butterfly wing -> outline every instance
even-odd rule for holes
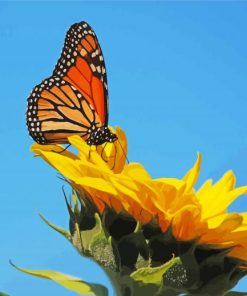
[[[92,127],[97,128],[108,125],[108,97],[106,72],[104,60],[98,40],[95,33],[89,25],[85,22],[73,24],[66,35],[64,45],[61,56],[58,61],[51,77],[45,80],[34,88],[28,99],[27,124],[30,134],[36,142],[43,144],[56,143],[68,143],[67,137],[74,134],[78,134],[86,140],[90,135]]]
[[[58,61],[53,72],[53,75],[61,78],[77,88],[85,98],[92,106],[99,116],[102,125],[108,125],[108,98],[107,81],[106,70],[102,51],[95,33],[89,25],[85,21],[72,25],[66,35],[64,45],[61,56]]]
[[[51,144],[58,143],[63,144],[68,142],[67,138],[72,135],[77,134],[86,140],[89,138],[93,124],[97,128],[100,123],[100,119],[96,111],[88,101],[78,89],[67,81],[60,78],[52,76],[35,87],[28,99],[27,122],[28,129],[30,134],[35,141],[41,144]]]

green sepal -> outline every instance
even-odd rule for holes
[[[187,282],[187,274],[185,269],[181,261],[181,258],[180,258],[171,266],[170,266],[163,275],[163,285],[162,289],[164,290],[167,289],[171,289],[178,292],[183,293],[187,292],[186,291],[185,287],[184,287]]]
[[[100,284],[88,283],[78,278],[65,274],[53,271],[45,270],[32,270],[21,268],[15,265],[11,262],[9,263],[18,270],[27,274],[41,278],[47,279],[51,280],[68,289],[69,290],[76,292],[80,295],[89,295],[102,296],[106,296],[108,295],[108,291],[106,287]]]
[[[196,244],[195,240],[190,242],[179,242],[178,250],[182,265],[179,270],[185,270],[184,276],[178,277],[185,280],[180,282],[181,286],[181,291],[188,293],[191,295],[224,295],[235,286],[240,279],[245,276],[247,272],[241,269],[240,267],[243,263],[240,259],[228,257],[228,254],[230,250],[229,248],[219,249],[212,245],[202,246]],[[163,284],[167,285],[166,280]]]
[[[81,234],[78,223],[75,223],[74,225],[75,229],[74,233],[72,237],[72,243],[76,248],[79,252],[80,253],[84,255],[90,255],[86,253],[84,249],[84,245],[83,243]]]
[[[194,288],[195,289],[199,287],[201,283],[200,280],[200,272],[199,265],[195,257],[196,241],[197,240],[192,240],[194,241],[179,242],[178,245],[178,251],[181,261],[181,265],[174,268],[176,269],[175,274],[178,276],[180,272],[182,273],[184,269],[186,273],[186,279],[184,282],[184,287],[189,287],[190,289]]]
[[[77,193],[74,189],[72,189],[71,200],[71,201],[74,206],[73,209],[74,207],[74,211],[75,215],[79,216],[80,212],[79,205],[79,201],[78,203],[79,199]],[[65,196],[65,193],[64,194]]]
[[[70,217],[69,225],[70,231],[70,232],[73,236],[76,229],[75,223],[76,225],[77,223],[80,230],[81,231],[85,231],[93,229],[96,225],[95,214],[97,212],[95,206],[89,202],[86,198],[80,198],[80,197],[75,189],[72,189],[71,202],[69,203],[65,194],[64,189],[63,192],[66,204]]]
[[[64,188],[62,188],[64,197],[65,199],[66,204],[69,214],[70,218],[73,223],[76,223],[76,219],[75,214],[72,208],[69,203],[65,193]]]
[[[99,216],[97,213],[94,215],[96,222],[96,223],[95,227],[89,230],[80,231],[84,250],[90,251],[90,252],[92,251],[91,246],[97,241],[102,240],[106,240],[106,238],[104,232],[102,228],[101,221]]]
[[[70,242],[72,238],[70,233],[68,233],[70,232],[66,230],[51,223],[47,220],[40,214],[39,213],[40,218],[50,227],[54,230],[62,235],[67,239],[68,239]]]
[[[162,283],[164,273],[165,273],[175,264],[176,264],[180,263],[180,259],[177,257],[172,259],[164,264],[158,267],[144,267],[139,269],[131,274],[130,277],[134,279],[136,281],[141,282],[144,284],[152,284],[160,286]]]
[[[148,230],[147,227],[143,229],[143,232],[145,236],[148,240],[148,247],[150,251],[151,266],[153,267],[157,267],[167,262],[173,257],[178,257],[177,244],[177,242],[173,236],[171,229],[168,229],[165,233],[161,232],[159,232],[159,228],[155,228],[155,225],[150,224]]]
[[[95,257],[95,249],[102,245],[103,244],[106,248],[108,244],[110,249],[111,249],[110,244],[108,240],[102,227],[101,221],[99,216],[96,212],[94,216],[96,222],[94,227],[92,229],[86,230],[81,231],[78,223],[75,223],[75,231],[72,237],[72,244],[76,247],[78,251],[84,255],[91,257]],[[111,254],[112,256],[112,252],[111,250]]]

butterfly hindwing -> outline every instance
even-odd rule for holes
[[[77,133],[86,140],[89,137],[90,129],[95,123],[100,121],[97,113],[94,109],[88,102],[78,89],[67,81],[60,78],[52,76],[34,88],[28,99],[27,122],[29,132],[35,141],[41,144],[58,143],[68,143],[67,137]]]

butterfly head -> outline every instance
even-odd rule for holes
[[[100,145],[106,142],[108,142],[112,143],[117,140],[117,136],[113,133],[110,130],[107,126],[101,126],[103,127],[96,128],[91,130],[89,138],[87,140],[87,144],[90,145]]]

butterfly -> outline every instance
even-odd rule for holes
[[[68,137],[75,134],[80,136],[90,145],[100,145],[107,142],[113,142],[117,140],[117,136],[108,128],[108,94],[106,70],[102,51],[95,33],[89,25],[85,22],[72,24],[66,35],[63,50],[52,74],[52,76],[42,81],[39,85],[35,86],[28,98],[28,105],[26,114],[27,126],[31,136],[38,144],[64,144],[68,143]]]

